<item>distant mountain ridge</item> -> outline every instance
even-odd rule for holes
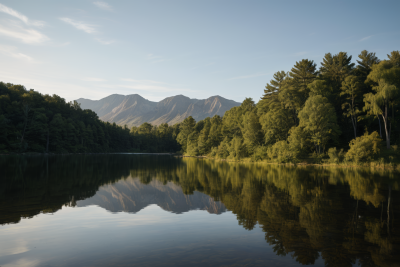
[[[207,117],[212,117],[215,115],[223,116],[225,112],[233,107],[241,105],[241,103],[226,99],[220,96],[213,96],[206,99],[199,100],[180,95],[169,97],[159,102],[153,102],[148,100],[137,94],[127,95],[122,95],[114,94],[99,100],[92,100],[81,98],[77,100],[83,109],[90,109],[97,113],[100,119],[112,123],[114,122],[119,125],[135,126],[139,126],[145,122],[155,125],[159,125],[163,123],[167,123],[171,125],[178,123],[191,116],[197,121],[201,120]]]

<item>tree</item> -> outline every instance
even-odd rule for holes
[[[367,50],[363,50],[358,56],[358,58],[361,60],[356,60],[358,64],[356,68],[358,75],[358,76],[363,77],[364,81],[366,79],[371,70],[371,67],[375,64],[377,64],[381,61],[376,57],[375,53],[369,52]]]
[[[395,67],[400,67],[400,51],[392,51],[390,55],[389,54],[387,55],[390,63]]]
[[[138,132],[141,134],[147,135],[151,135],[150,134],[153,128],[153,126],[149,123],[146,122],[144,123],[138,128]]]
[[[372,70],[368,77],[366,82],[372,82],[376,85],[372,88],[375,93],[369,93],[364,95],[364,100],[365,104],[364,109],[370,115],[381,116],[383,120],[385,129],[387,148],[390,148],[390,142],[392,121],[394,121],[394,116],[395,110],[394,105],[399,96],[400,80],[400,68],[395,66],[389,61],[381,61],[379,64],[372,66]],[[390,107],[392,108],[392,115],[389,121]]]
[[[355,63],[351,63],[352,56],[348,56],[346,52],[340,52],[333,56],[329,53],[325,54],[325,57],[323,58],[323,62],[321,62],[320,72],[323,77],[335,83],[335,87],[341,88],[339,87],[344,80],[352,71],[354,69]]]
[[[249,111],[244,114],[243,118],[242,131],[244,142],[246,146],[249,153],[252,154],[256,148],[256,147],[261,145],[262,143],[263,136],[262,135],[261,126],[259,122],[259,119],[255,110],[253,111]]]
[[[278,94],[287,75],[284,71],[278,71],[273,75],[273,79],[271,81],[270,79],[270,84],[267,83],[264,90],[264,94],[261,99],[265,99],[272,95],[277,94]]]
[[[208,153],[210,150],[210,144],[208,141],[210,131],[211,127],[211,121],[209,117],[205,119],[204,120],[204,124],[203,128],[200,132],[198,139],[198,147],[199,153],[200,155],[204,155]]]
[[[196,123],[192,116],[190,116],[187,118],[181,123],[180,128],[180,132],[177,137],[177,140],[179,144],[181,144],[183,151],[187,152],[188,139],[189,135],[193,132],[194,126],[195,128]]]
[[[318,95],[309,97],[305,104],[304,108],[300,111],[299,116],[300,121],[299,126],[303,128],[306,131],[310,133],[312,142],[313,142],[317,153],[322,153],[325,146],[330,139],[335,139],[339,136],[341,132],[337,124],[337,119],[335,111],[332,105],[328,102],[327,98]]]
[[[207,143],[208,141],[208,145],[210,148],[214,147],[218,147],[219,143],[221,142],[223,137],[221,131],[222,126],[223,122],[221,117],[219,115],[215,115],[210,121],[211,123],[211,127],[209,133]]]
[[[26,130],[26,140],[32,150],[36,152],[43,152],[46,150],[45,145],[46,147],[46,142],[48,130],[48,119],[45,113],[44,108],[35,109],[32,118]]]
[[[288,75],[291,79],[290,78],[287,88],[286,86],[286,91],[293,91],[290,93],[294,94],[294,99],[295,97],[297,103],[295,103],[296,108],[301,108],[305,102],[308,97],[309,93],[308,85],[313,82],[316,76],[316,65],[313,60],[303,59],[295,64],[291,70]]]
[[[0,152],[6,148],[8,144],[8,137],[7,139],[8,133],[7,128],[8,121],[4,115],[2,113],[0,116]]]
[[[262,115],[259,120],[263,130],[264,134],[264,140],[266,144],[272,144],[278,141],[287,139],[289,130],[295,125],[292,119],[292,113],[287,109],[279,107],[279,108],[272,109],[268,112]]]
[[[49,140],[50,146],[49,150],[53,152],[60,152],[62,149],[63,142],[62,141],[62,134],[64,123],[61,114],[57,113],[53,117],[49,125]],[[83,126],[85,130],[85,126],[83,125]],[[82,142],[83,144],[83,140],[82,138]]]
[[[348,56],[346,52],[340,52],[332,56],[331,53],[327,53],[323,59],[321,63],[320,72],[320,78],[326,81],[330,85],[331,89],[331,95],[329,98],[330,103],[334,106],[336,113],[339,114],[339,119],[343,117],[341,115],[342,109],[341,111],[342,102],[340,96],[341,90],[341,86],[346,77],[351,74],[354,68],[355,64],[351,62],[353,56]]]
[[[358,162],[367,160],[371,160],[371,156],[378,154],[380,151],[379,147],[382,140],[379,136],[379,134],[375,131],[369,135],[367,131],[362,137],[357,137],[350,142],[350,148],[345,156],[347,160]]]
[[[326,81],[324,80],[314,80],[313,82],[308,85],[309,92],[309,96],[322,95],[320,96],[326,97],[329,101],[332,97],[332,87],[328,85]]]
[[[343,91],[339,94],[342,96],[345,96],[345,100],[343,104],[342,103],[342,108],[344,111],[344,115],[348,117],[350,117],[352,123],[355,139],[357,136],[357,116],[360,112],[356,99],[360,96],[361,92],[360,91],[360,85],[359,78],[355,76],[351,75],[347,77],[346,77],[344,81],[343,80],[341,90]]]
[[[287,78],[287,74],[283,71],[278,71],[280,72],[277,72],[273,75],[273,79],[266,85],[264,90],[264,94],[259,102],[258,106],[263,109],[264,113],[265,112],[271,109],[274,104],[281,105],[281,104],[278,98],[278,94],[279,94],[286,78]]]

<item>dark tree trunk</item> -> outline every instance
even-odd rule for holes
[[[390,209],[391,193],[391,185],[389,185],[388,200],[387,215],[388,215],[387,220],[387,232],[389,236],[390,234]]]
[[[46,149],[46,153],[50,152],[49,151],[49,131],[48,129],[47,136]]]

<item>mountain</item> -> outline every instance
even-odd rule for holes
[[[201,120],[207,117],[212,117],[215,115],[223,116],[225,112],[233,107],[241,105],[241,103],[226,99],[220,96],[213,96],[203,100],[193,99],[180,95],[169,97],[159,102],[153,102],[146,99],[137,94],[125,95],[114,94],[99,100],[92,100],[80,98],[77,101],[83,109],[90,109],[97,113],[100,119],[112,123],[114,122],[119,125],[135,126],[139,126],[145,122],[155,125],[159,125],[163,123],[167,123],[171,125],[178,123],[191,116],[197,121]]]
[[[163,184],[161,181],[153,180],[148,185],[141,183],[139,179],[131,177],[113,184],[107,185],[100,187],[96,194],[92,197],[82,200],[76,202],[78,207],[96,205],[112,212],[117,212],[121,211],[135,213],[152,204],[156,204],[163,209],[175,213],[181,213],[197,209],[204,210],[214,214],[220,214],[226,211],[224,204],[219,201],[214,201],[212,197],[197,191],[190,195],[185,195],[180,186],[170,182]]]

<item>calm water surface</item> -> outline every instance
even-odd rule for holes
[[[325,168],[229,163],[200,159],[142,155],[72,155],[68,156],[34,157],[6,156],[0,157],[0,266],[217,266],[296,266],[303,265],[328,266],[400,266],[400,178],[398,174],[358,169]]]

